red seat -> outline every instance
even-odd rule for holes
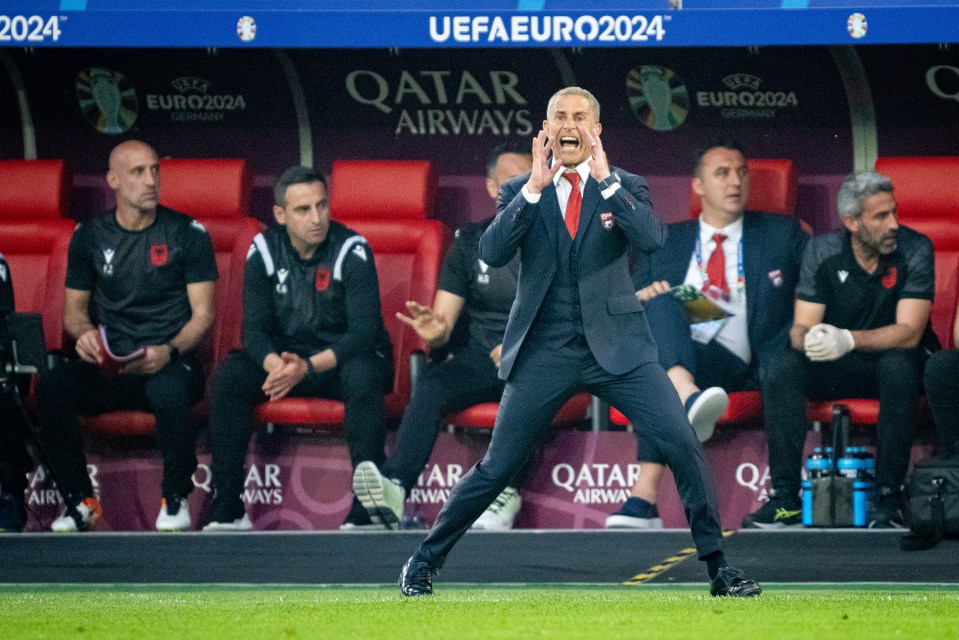
[[[77,223],[67,218],[72,177],[68,167],[63,160],[0,160],[0,250],[7,259],[13,281],[16,306],[17,311],[42,313],[47,349],[61,349],[63,345],[62,315],[63,311],[66,258],[70,237]]]
[[[747,163],[748,167],[750,187],[746,209],[753,211],[760,211],[785,215],[795,215],[798,189],[798,174],[792,161],[783,159],[749,159]],[[717,421],[717,425],[738,424],[759,424],[762,420],[762,410],[761,395],[759,391],[742,391],[729,393],[729,405],[726,411]],[[701,199],[690,186],[690,218],[698,217],[702,210]],[[610,413],[610,423],[622,426],[630,424],[625,416],[612,407]],[[799,221],[807,234],[812,235],[812,228],[804,221]]]
[[[228,354],[231,345],[239,342],[242,318],[242,291],[243,271],[247,252],[254,236],[261,230],[261,224],[249,216],[252,186],[251,172],[245,160],[235,159],[161,159],[160,164],[162,204],[189,215],[203,224],[210,236],[216,258],[219,276],[215,288],[214,304],[216,315],[213,328],[198,348],[198,360],[210,376],[216,364]],[[150,435],[155,433],[156,423],[153,413],[141,411],[118,411],[82,418],[85,432],[103,435]],[[208,402],[205,397],[196,410],[197,421],[203,421],[208,412]]]
[[[395,318],[396,311],[405,311],[406,300],[431,300],[435,292],[441,260],[450,240],[450,233],[438,220],[426,219],[433,214],[437,178],[431,163],[424,161],[343,161],[334,163],[331,181],[331,205],[333,217],[364,236],[372,249],[378,272],[382,316],[393,346],[395,374],[393,391],[386,397],[387,415],[392,420],[399,420],[410,397],[410,356],[416,352],[428,348],[412,330]],[[317,398],[285,398],[259,405],[254,413],[257,421],[273,424],[293,424],[319,428],[340,427],[343,417],[343,402]]]
[[[480,429],[490,429],[494,426],[499,407],[498,401],[479,404],[447,416],[446,421],[448,425],[455,428]],[[592,395],[585,393],[575,395],[561,407],[551,423],[555,426],[577,425],[585,421],[587,412],[592,400]]]
[[[900,223],[926,235],[932,240],[935,252],[935,298],[931,313],[932,325],[944,348],[954,348],[953,329],[959,295],[959,157],[889,157],[877,159],[875,170],[893,180]]]
[[[959,297],[959,205],[959,157],[888,157],[878,159],[875,166],[876,171],[890,178],[894,184],[898,215],[900,223],[926,235],[932,240],[935,252],[935,297],[930,316],[932,325],[944,348],[953,348],[953,329]],[[851,425],[875,425],[878,421],[879,401],[874,399],[840,399],[826,402],[807,402],[807,417],[810,421],[829,422],[832,418],[833,405],[844,404],[849,407]]]

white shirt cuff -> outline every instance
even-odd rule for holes
[[[524,185],[521,191],[524,197],[529,204],[537,204],[541,197],[541,193],[535,194],[530,193],[527,189],[526,185]]]
[[[620,182],[615,182],[609,187],[601,192],[602,198],[606,199],[610,198],[621,186]]]

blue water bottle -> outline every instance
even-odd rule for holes
[[[847,447],[843,456],[838,459],[837,464],[837,475],[841,477],[854,478],[858,478],[860,462],[857,456],[858,449],[855,447]]]
[[[875,489],[875,458],[868,453],[864,446],[857,450],[856,456],[859,463],[857,480],[853,483],[853,524],[857,527],[868,527],[869,504],[872,502]]]
[[[802,482],[802,521],[804,526],[812,526],[812,481],[829,473],[830,461],[824,454],[822,448],[816,447],[813,452],[807,459],[806,465],[807,475],[807,479]]]

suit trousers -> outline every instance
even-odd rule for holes
[[[693,340],[689,324],[680,302],[669,295],[659,295],[645,304],[647,319],[658,347],[660,364],[665,371],[679,365],[691,373],[697,386],[702,389],[718,386],[729,392],[759,389],[758,373],[755,367],[751,367],[715,340],[706,344]],[[651,439],[640,437],[638,459],[643,462],[665,463],[663,456]]]
[[[119,410],[140,410],[153,412],[156,417],[156,434],[163,461],[162,493],[164,497],[187,496],[193,489],[192,475],[196,468],[196,427],[191,415],[192,405],[200,399],[204,387],[201,373],[191,356],[185,356],[152,374],[106,376],[98,366],[82,361],[69,361],[39,376],[38,409],[41,442],[61,484],[60,491],[66,501],[77,504],[84,498],[93,496],[93,487],[87,472],[82,433],[78,413],[87,415]]]
[[[527,459],[538,441],[550,427],[552,419],[564,403],[577,391],[586,390],[620,409],[633,423],[642,425],[642,436],[655,440],[672,470],[700,558],[722,550],[722,534],[714,486],[706,458],[673,387],[660,365],[655,362],[646,363],[622,375],[613,375],[600,367],[583,339],[575,339],[560,349],[544,349],[528,337],[506,384],[488,452],[455,486],[428,536],[414,555],[440,568],[454,545],[504,488]]]

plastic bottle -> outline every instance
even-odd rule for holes
[[[859,474],[860,460],[857,456],[858,447],[847,447],[842,457],[837,460],[837,475],[843,477],[856,479]]]
[[[807,479],[802,482],[802,521],[804,526],[812,526],[812,495],[813,491],[812,486],[813,480],[817,479],[829,474],[831,463],[821,447],[816,447],[807,459],[806,465]]]
[[[814,479],[822,477],[829,467],[829,461],[824,455],[821,447],[816,447],[813,452],[808,456],[806,464],[807,478]]]
[[[857,458],[859,462],[858,477],[853,486],[853,524],[857,527],[864,527],[868,525],[868,517],[870,506],[874,499],[875,487],[875,459],[864,447],[860,447],[857,453]]]

